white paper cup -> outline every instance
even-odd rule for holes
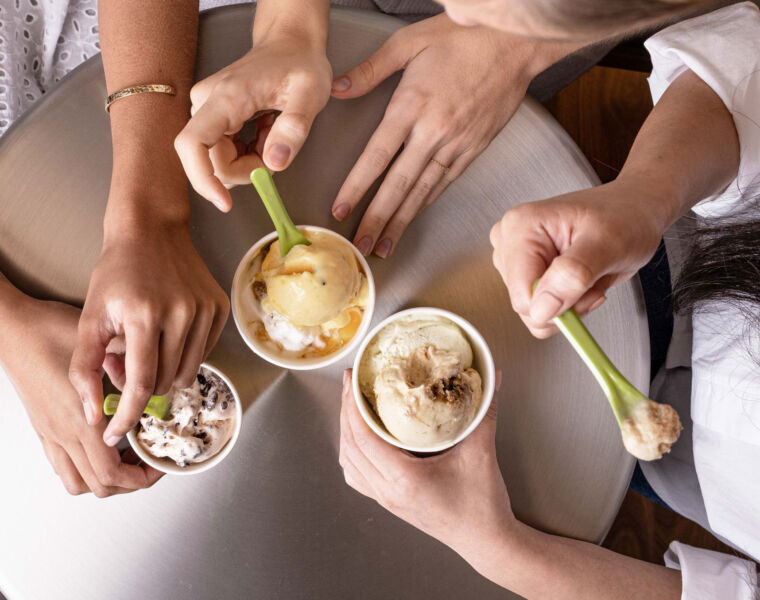
[[[277,233],[273,232],[262,238],[251,247],[241,261],[234,275],[231,292],[231,302],[233,318],[240,335],[252,351],[272,364],[291,370],[311,370],[321,368],[337,362],[355,350],[369,329],[375,305],[375,286],[373,277],[366,259],[348,240],[339,234],[328,229],[315,226],[298,226],[298,230],[324,233],[336,238],[350,247],[354,253],[367,279],[369,290],[369,301],[363,312],[361,323],[354,336],[347,344],[334,353],[318,357],[299,358],[276,352],[271,347],[257,339],[250,327],[244,311],[241,298],[242,290],[246,283],[242,281],[248,266],[264,248],[268,247],[277,237]]]
[[[480,423],[486,414],[494,395],[495,383],[495,369],[492,354],[483,337],[473,325],[463,318],[449,311],[431,307],[418,307],[401,311],[393,314],[381,322],[369,332],[359,348],[354,362],[352,378],[352,389],[359,411],[367,425],[379,436],[388,443],[411,452],[422,453],[437,453],[449,449],[467,437]],[[481,404],[472,422],[455,439],[442,444],[421,447],[405,444],[390,434],[369,402],[361,392],[359,384],[359,368],[362,357],[368,346],[379,332],[394,321],[409,316],[437,316],[450,320],[461,328],[473,351],[473,368],[478,371],[482,379],[483,389]]]
[[[226,383],[234,398],[236,424],[231,437],[226,444],[217,454],[202,462],[189,464],[185,467],[180,467],[172,460],[168,458],[159,458],[152,455],[138,442],[136,428],[129,431],[126,435],[131,446],[142,461],[154,468],[167,474],[186,475],[197,474],[209,470],[221,462],[230,452],[238,439],[242,425],[243,413],[239,395],[236,389],[227,376],[218,369],[204,362],[201,366],[216,375]]]

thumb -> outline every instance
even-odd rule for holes
[[[408,36],[402,36],[394,34],[374,53],[368,58],[344,74],[334,79],[332,87],[332,95],[337,98],[348,99],[361,96],[372,90],[394,73],[404,68],[414,55],[414,49],[407,40]]]
[[[309,133],[315,117],[322,106],[311,106],[306,102],[291,102],[285,109],[274,121],[268,134],[264,145],[263,158],[266,167],[273,171],[280,171],[287,168],[301,149]]]
[[[551,319],[573,307],[595,284],[598,280],[606,274],[611,266],[609,262],[609,256],[599,245],[598,241],[591,241],[581,238],[574,242],[566,252],[554,258],[535,289],[530,304],[530,318],[538,324],[548,323]]]

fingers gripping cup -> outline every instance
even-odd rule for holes
[[[485,340],[469,322],[451,312],[435,308],[412,308],[390,316],[371,331],[360,347],[354,365],[352,385],[355,398],[360,412],[370,428],[387,442],[410,451],[428,453],[439,452],[454,446],[474,430],[486,414],[494,393],[495,375],[493,360]]]
[[[313,226],[300,226],[300,230],[311,244],[294,246],[282,257],[276,232],[271,233],[260,240],[246,253],[234,276],[231,295],[233,317],[240,334],[251,349],[265,360],[282,367],[297,370],[316,369],[336,362],[354,350],[369,328],[375,301],[374,281],[366,260],[350,242],[331,230]]]

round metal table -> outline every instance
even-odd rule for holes
[[[0,372],[0,438],[6,451],[0,454],[0,589],[11,600],[63,598],[92,599],[238,598],[337,599],[503,598],[510,595],[476,574],[456,554],[396,518],[345,485],[337,460],[340,374],[350,361],[316,372],[285,372],[262,362],[247,349],[230,321],[210,360],[234,378],[246,405],[242,436],[232,454],[217,468],[196,477],[166,477],[150,490],[103,500],[68,496],[49,466],[8,379]],[[409,230],[390,260],[369,259],[379,288],[375,322],[400,309],[416,305],[435,305],[461,314],[483,332],[503,373],[497,446],[500,462],[517,516],[542,529],[599,543],[614,520],[634,463],[623,450],[613,415],[593,378],[563,339],[533,340],[510,308],[506,290],[492,265],[488,231],[509,206],[594,185],[598,180],[575,144],[542,107],[528,99],[490,147]],[[98,57],[75,71],[7,133],[0,145],[0,267],[16,283],[32,293],[81,303],[98,253],[111,165],[108,121],[101,104],[106,91]],[[336,225],[328,210],[338,188],[378,122],[397,79],[393,79],[363,99],[328,103],[297,161],[277,179],[296,222],[330,227],[350,237],[359,219]],[[232,213],[225,216],[197,197],[192,197],[192,232],[197,248],[222,286],[228,289],[237,263],[250,245],[272,227],[252,188],[236,188]],[[648,342],[644,309],[637,282],[613,289],[607,303],[586,321],[615,362],[642,390],[648,387]],[[197,77],[206,76],[243,54],[250,42],[251,7],[239,6],[215,10],[202,16]],[[329,53],[337,74],[368,55],[402,22],[378,13],[333,9]]]

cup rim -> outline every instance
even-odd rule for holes
[[[147,452],[140,444],[136,435],[136,428],[131,429],[127,434],[127,438],[131,446],[139,458],[148,465],[164,473],[174,475],[194,475],[209,470],[218,464],[230,453],[240,434],[242,426],[243,412],[238,391],[227,376],[217,367],[204,362],[200,366],[210,371],[221,378],[229,388],[235,398],[236,424],[232,435],[226,444],[218,453],[207,460],[199,463],[192,463],[185,467],[180,467],[168,459],[155,457]]]
[[[473,432],[484,418],[493,399],[495,391],[495,366],[490,348],[480,332],[467,320],[453,312],[435,307],[413,307],[392,314],[378,324],[367,334],[357,352],[354,362],[352,376],[352,387],[354,398],[361,416],[372,431],[385,441],[399,448],[412,452],[430,454],[448,450],[463,440]],[[384,427],[380,427],[373,416],[374,411],[360,390],[358,375],[362,356],[373,339],[385,327],[395,321],[410,315],[435,315],[449,319],[461,328],[473,347],[473,355],[479,350],[480,367],[484,371],[480,373],[483,383],[483,396],[478,411],[470,424],[452,441],[432,446],[419,447],[403,443],[388,432]]]
[[[233,277],[230,295],[233,320],[240,336],[246,344],[256,355],[270,363],[282,368],[293,370],[314,370],[334,364],[352,352],[363,339],[370,327],[376,300],[376,289],[373,275],[366,259],[350,241],[339,233],[323,227],[311,225],[297,225],[298,229],[325,233],[337,238],[346,243],[352,250],[363,270],[368,282],[369,290],[369,301],[363,312],[362,321],[352,339],[343,348],[329,355],[307,359],[291,358],[278,355],[268,350],[248,335],[239,315],[240,310],[237,293],[244,270],[250,262],[260,251],[263,247],[276,239],[277,232],[273,231],[258,240],[246,253],[240,261]]]

